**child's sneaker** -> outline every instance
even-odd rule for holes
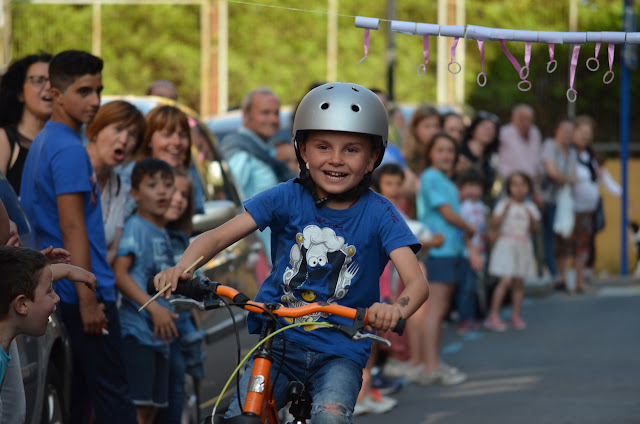
[[[397,405],[397,400],[382,395],[373,388],[368,395],[364,396],[361,400],[356,403],[353,414],[355,416],[369,413],[374,414],[380,414],[388,412]]]
[[[456,368],[442,363],[438,369],[426,374],[420,374],[415,380],[418,384],[427,386],[440,384],[443,385],[454,385],[459,384],[467,380],[467,375]]]
[[[512,327],[518,330],[523,330],[527,328],[527,323],[518,316],[512,316],[510,322]]]
[[[383,368],[383,373],[386,377],[393,378],[404,378],[411,379],[411,377],[417,373],[420,373],[422,369],[422,365],[412,366],[409,361],[399,362],[401,361],[387,361]]]
[[[463,336],[471,332],[477,331],[479,328],[479,324],[472,320],[466,320],[460,323],[457,331],[458,335]]]
[[[507,326],[499,317],[494,315],[490,315],[485,321],[484,323],[484,327],[489,330],[492,331],[499,332],[503,332],[507,330]]]

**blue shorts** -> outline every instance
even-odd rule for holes
[[[429,282],[449,284],[455,284],[463,281],[467,269],[466,258],[462,257],[429,257],[425,260],[425,264],[427,271],[427,278]]]
[[[134,405],[139,406],[152,406],[160,408],[168,407],[169,379],[169,355],[157,352],[154,348],[140,344],[136,338],[131,336],[126,336],[123,341],[123,353],[125,368],[129,390]]]

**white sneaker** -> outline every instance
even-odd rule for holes
[[[459,384],[467,380],[468,376],[454,367],[442,363],[440,367],[434,371],[426,374],[421,374],[414,380],[422,385],[434,385],[438,384],[445,385],[454,385]]]
[[[366,395],[362,400],[356,403],[353,414],[354,416],[361,415],[369,413],[374,414],[380,414],[388,412],[392,409],[397,405],[397,400],[384,396],[380,397],[379,399],[375,399],[372,395]]]
[[[395,361],[389,361],[384,365],[383,372],[384,375],[390,378],[405,378],[410,380],[414,379],[416,375],[422,374],[423,365],[419,364],[413,367],[408,361],[403,362]]]

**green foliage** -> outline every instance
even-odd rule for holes
[[[229,17],[228,78],[229,104],[237,106],[246,92],[258,86],[269,86],[281,97],[284,104],[295,104],[304,94],[311,83],[325,80],[327,73],[328,1],[308,0],[254,0],[254,2],[288,9],[228,2]],[[161,78],[172,80],[178,85],[181,101],[198,110],[200,103],[200,10],[198,6],[164,5],[102,5],[102,55],[105,61],[104,81],[106,94],[143,94],[153,80]],[[520,92],[516,86],[520,79],[497,42],[486,41],[484,67],[488,81],[485,87],[477,87],[476,76],[480,69],[480,56],[475,40],[466,40],[466,64],[461,74],[446,76],[450,85],[457,78],[464,78],[466,106],[472,109],[487,109],[495,112],[504,120],[508,120],[510,107],[517,102],[529,103],[536,108],[539,125],[547,135],[559,117],[566,114],[570,46],[556,46],[557,71],[553,74],[546,73],[547,45],[533,43],[530,79],[534,87],[528,92]],[[14,59],[39,50],[55,53],[68,48],[91,50],[92,30],[92,6],[28,4],[26,0],[12,2],[13,34],[12,51]],[[389,59],[387,51],[388,22],[382,21],[378,31],[372,30],[368,57],[361,65],[356,64],[363,56],[363,30],[354,26],[354,15],[386,18],[387,0],[341,0],[338,11],[338,79],[387,90]],[[569,1],[466,0],[466,23],[481,26],[519,29],[568,31]],[[598,139],[615,140],[618,135],[620,76],[620,47],[616,47],[615,78],[611,85],[602,84],[602,76],[608,68],[605,44],[600,53],[600,70],[592,73],[585,69],[585,60],[594,53],[594,44],[587,44],[581,48],[575,86],[579,94],[575,107],[576,113],[594,115],[600,123]],[[396,100],[405,103],[436,103],[437,37],[430,37],[430,59],[425,77],[416,76],[416,67],[423,62],[421,37],[394,33],[394,94]],[[578,5],[578,31],[620,31],[622,18],[622,0],[576,0]],[[437,1],[396,0],[395,20],[437,23]],[[523,63],[524,43],[512,42],[506,45],[519,61]],[[632,88],[640,87],[640,75],[632,71]],[[215,56],[217,35],[214,28],[212,44]],[[634,97],[632,109],[637,110],[640,105]],[[632,135],[640,131],[640,123],[635,125]]]

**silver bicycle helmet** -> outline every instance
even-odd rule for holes
[[[299,181],[304,186],[310,190],[319,207],[327,200],[358,197],[371,184],[371,173],[367,173],[362,183],[351,192],[320,199],[316,197],[315,187],[300,153],[299,144],[304,142],[308,131],[319,130],[351,132],[372,135],[373,148],[379,148],[380,152],[373,169],[378,166],[382,160],[387,144],[388,136],[388,121],[386,109],[378,97],[370,90],[357,84],[347,83],[328,83],[315,88],[305,95],[298,106],[295,115],[292,131],[296,153],[301,170]]]

